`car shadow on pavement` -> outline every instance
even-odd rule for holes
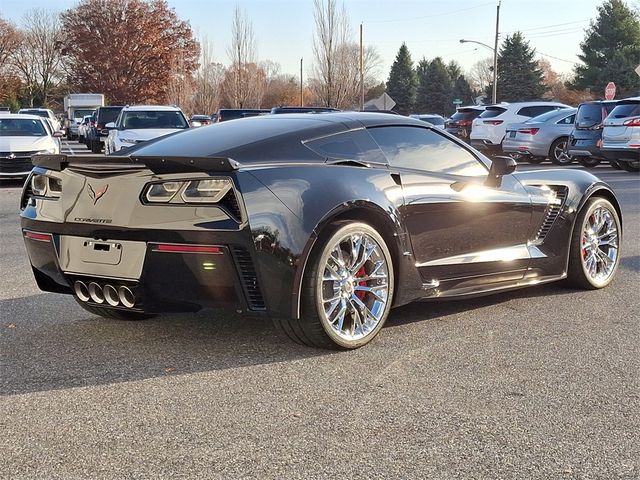
[[[6,395],[114,383],[173,375],[252,366],[331,354],[335,352],[306,347],[293,343],[278,332],[269,319],[245,317],[215,310],[209,310],[196,313],[166,315],[143,321],[121,321],[96,317],[81,309],[70,297],[47,294],[30,296],[0,301],[0,395]]]

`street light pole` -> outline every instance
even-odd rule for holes
[[[300,61],[300,106],[303,107],[304,105],[303,81],[303,58],[301,58]]]
[[[498,48],[499,26],[499,19],[500,1],[498,1],[496,16],[496,26],[494,48],[484,43],[478,41],[462,39],[459,40],[460,43],[473,43],[478,44],[487,48],[493,52],[493,74],[492,97],[492,103],[497,103],[497,64]]]
[[[498,1],[496,13],[496,24],[495,37],[494,50],[493,73],[493,84],[492,99],[492,103],[497,104],[497,60],[498,48],[499,26],[499,21],[500,1]]]

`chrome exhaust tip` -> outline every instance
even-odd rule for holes
[[[79,300],[86,302],[90,299],[90,296],[89,291],[87,286],[84,282],[80,281],[76,281],[74,284],[74,291]]]
[[[88,288],[89,295],[92,301],[98,304],[104,303],[105,299],[103,291],[101,286],[95,282],[90,282]]]
[[[103,287],[103,294],[104,298],[109,305],[114,307],[120,304],[118,292],[114,286],[108,284]]]
[[[134,293],[128,287],[124,286],[120,286],[118,289],[118,296],[121,304],[128,308],[134,307],[136,299]]]

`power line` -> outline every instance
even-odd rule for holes
[[[580,20],[569,22],[557,24],[535,27],[524,29],[520,29],[507,32],[501,32],[504,33],[514,33],[518,31],[523,32],[527,32],[537,30],[545,30],[568,25],[573,25],[575,24],[588,22],[591,19],[586,19],[584,20]],[[544,33],[543,31],[538,33]]]
[[[543,56],[555,59],[555,60],[562,61],[568,63],[574,64],[577,63],[577,62],[564,59],[551,55],[541,52],[536,50],[536,53]]]

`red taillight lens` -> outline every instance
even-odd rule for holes
[[[96,126],[96,123],[93,121],[90,122],[90,127],[92,127],[92,128]]]
[[[96,128],[99,129],[103,129],[105,128],[105,124],[103,123],[97,123]]]
[[[459,126],[469,126],[473,123],[472,122],[471,120],[461,120],[457,122],[458,127]]]
[[[483,122],[484,124],[495,125],[499,125],[503,123],[503,120],[484,120]]]
[[[539,128],[521,128],[523,129],[519,129],[518,132],[521,133],[527,134],[534,135],[539,131]]]
[[[159,244],[155,247],[154,251],[175,253],[191,253],[214,254],[219,254],[223,253],[222,248],[216,246],[198,245],[187,245],[165,244]]]
[[[26,238],[37,241],[47,242],[51,242],[51,235],[49,234],[39,233],[26,230],[24,232],[25,239]]]
[[[624,122],[623,123],[624,126],[628,126],[635,127],[640,126],[640,118],[633,118],[635,119],[631,119]]]

